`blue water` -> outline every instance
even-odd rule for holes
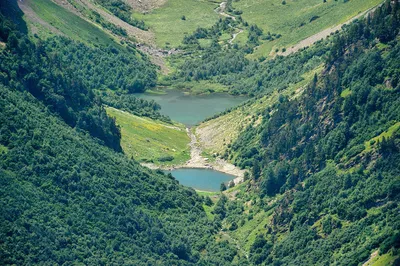
[[[234,180],[235,176],[227,174],[217,171],[209,169],[180,168],[175,170],[169,171],[164,171],[167,173],[171,173],[179,183],[185,186],[191,187],[195,189],[206,191],[219,191],[221,183],[227,184],[230,180]]]
[[[248,99],[247,97],[238,97],[223,93],[203,95],[187,95],[180,91],[174,90],[165,90],[166,94],[156,94],[146,93],[136,94],[137,97],[149,100],[153,100],[161,105],[161,113],[168,116],[173,120],[180,122],[188,126],[193,126],[207,118],[210,117],[227,109],[238,105]]]

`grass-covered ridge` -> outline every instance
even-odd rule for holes
[[[189,141],[189,137],[184,126],[180,124],[169,124],[148,118],[140,117],[131,114],[114,108],[106,108],[108,115],[116,119],[116,124],[120,126],[121,130],[121,146],[127,156],[141,162],[149,162],[164,165],[177,165],[185,163],[190,157]]]
[[[264,42],[256,51],[256,56],[266,56],[275,49],[287,48],[296,43],[327,28],[335,26],[345,22],[356,15],[373,7],[383,2],[382,0],[362,0],[340,1],[330,0],[326,1],[320,0],[301,0],[297,1],[289,0],[284,1],[268,0],[242,0],[238,1],[232,1],[233,8],[242,12],[241,17],[250,24],[256,24],[266,32],[281,34],[283,37],[271,42]]]
[[[74,40],[82,41],[92,46],[96,46],[103,45],[101,46],[115,45],[115,43],[112,36],[108,34],[100,28],[93,24],[81,18],[75,14],[53,2],[50,0],[32,0],[25,3],[29,5],[39,18],[48,23],[70,38]]]

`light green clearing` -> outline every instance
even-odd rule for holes
[[[5,146],[1,144],[0,145],[0,154],[3,153],[7,153],[8,152],[8,148]]]
[[[341,93],[341,97],[344,98],[348,97],[351,93],[351,90],[347,88],[348,89],[343,90]]]
[[[368,141],[367,140],[364,144],[365,146],[365,152],[369,152],[372,148],[372,146],[377,144],[377,143],[382,141],[383,137],[387,138],[386,139],[391,137],[395,131],[396,132],[400,127],[400,122],[398,122],[392,126],[386,131]],[[374,144],[371,144],[372,143]]]
[[[201,196],[217,197],[219,197],[220,193],[221,192],[212,192],[208,191],[196,190],[197,194]]]
[[[183,125],[176,123],[174,125],[170,125],[163,122],[153,120],[149,118],[145,118],[133,115],[129,113],[110,107],[106,107],[107,113],[110,117],[115,117],[117,123],[121,128],[121,145],[126,155],[142,162],[152,162],[159,165],[172,165],[181,164],[187,161],[190,157],[190,148],[188,144],[190,140]],[[172,156],[175,158],[171,161],[161,162],[158,159],[166,156]]]
[[[67,10],[49,0],[33,0],[28,3],[35,13],[43,20],[59,30],[64,34],[73,39],[81,41],[94,46],[101,45],[106,46],[115,44],[111,36],[107,34],[99,28],[92,24],[86,21]]]
[[[250,220],[245,222],[245,224],[241,227],[240,227],[235,231],[231,233],[232,236],[239,241],[240,245],[247,251],[249,251],[251,246],[254,242],[258,234],[266,233],[267,229],[265,227],[270,221],[272,216],[268,216],[264,211],[260,211]]]
[[[190,34],[195,31],[198,27],[203,27],[207,28],[212,26],[220,16],[213,10],[218,7],[218,3],[204,0],[169,0],[165,5],[147,14],[143,14],[135,13],[133,16],[138,19],[143,20],[155,34],[156,38],[156,43],[158,47],[176,47],[182,44],[185,34]],[[186,20],[181,20],[182,16],[185,16]]]
[[[365,264],[363,265],[368,266],[386,266],[393,265],[394,261],[400,256],[396,255],[395,255],[390,252],[383,255],[377,255],[376,257],[372,258]]]
[[[204,204],[203,203],[203,208],[209,220],[213,221],[214,219],[214,214],[212,214],[213,208],[213,206],[208,206]]]
[[[281,38],[273,42],[266,41],[263,45],[260,46],[256,53],[257,56],[268,56],[272,49],[287,47],[296,43],[325,29],[338,25],[347,21],[361,12],[365,11],[381,3],[383,0],[352,0],[345,3],[342,1],[329,0],[325,3],[321,0],[286,0],[286,5],[282,5],[282,1],[272,0],[243,0],[239,1],[233,1],[233,7],[237,10],[243,11],[242,18],[250,24],[256,24],[264,30],[264,33],[270,32],[283,35]],[[320,17],[310,22],[311,18],[318,15]]]

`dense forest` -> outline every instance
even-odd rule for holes
[[[16,31],[11,23],[1,16],[0,27],[1,39],[7,43],[6,47],[0,54],[0,77],[2,84],[20,91],[26,90],[42,101],[52,110],[60,115],[68,125],[88,131],[95,137],[101,140],[108,146],[120,151],[121,149],[119,144],[120,136],[119,130],[112,119],[108,117],[103,107],[101,99],[96,91],[114,90],[120,93],[127,93],[142,92],[150,87],[155,86],[156,71],[147,58],[136,53],[128,53],[121,47],[91,48],[81,43],[58,37],[34,43],[27,37]],[[130,101],[131,110],[135,104],[138,110],[144,105],[154,105],[154,103],[148,103],[141,101]],[[146,111],[147,115],[151,114],[156,117],[161,117],[156,107]]]
[[[142,167],[138,163],[119,152],[119,131],[114,121],[106,115],[101,100],[93,89],[99,89],[89,77],[96,78],[97,73],[92,75],[91,66],[84,70],[82,61],[102,57],[98,64],[114,64],[119,52],[104,47],[92,52],[88,47],[62,39],[54,39],[36,44],[17,31],[11,22],[1,17],[0,30],[1,41],[7,43],[0,53],[0,180],[1,184],[0,261],[2,265],[39,264],[62,264],[66,263],[106,265],[115,264],[137,264],[185,265],[227,263],[237,251],[225,241],[216,243],[213,237],[220,225],[209,220],[202,207],[204,200],[192,189],[184,188],[171,176]],[[123,108],[139,110],[143,106],[145,114],[155,112],[159,107],[154,103],[131,99]],[[121,71],[132,71],[133,76],[144,67],[138,63],[135,67],[123,61],[120,66]],[[208,250],[217,256],[200,255]],[[73,56],[79,52],[79,60]],[[58,47],[57,52],[53,51],[54,46]]]
[[[400,113],[399,91],[400,45],[398,37],[400,18],[400,12],[397,1],[393,4],[388,1],[364,21],[357,21],[336,36],[330,44],[323,73],[315,77],[301,98],[290,100],[282,96],[273,108],[266,109],[261,127],[249,126],[232,146],[229,153],[239,166],[252,168],[252,179],[249,185],[261,196],[260,209],[271,211],[270,198],[278,194],[284,195],[274,206],[271,222],[265,235],[258,235],[251,249],[251,260],[254,264],[305,265],[357,265],[368,258],[374,249],[378,248],[381,255],[393,248],[397,253],[400,246],[399,200],[400,190],[399,170],[400,160],[400,133],[399,129]],[[231,215],[230,222],[240,223],[240,215]],[[283,233],[285,238],[279,240]]]
[[[89,136],[74,130],[64,123],[28,92],[21,92],[2,86],[0,90],[1,130],[0,151],[1,213],[0,226],[1,230],[0,259],[2,265],[13,264],[36,264],[45,262],[50,264],[77,263],[102,265],[117,264],[140,264],[145,261],[151,264],[196,264],[201,260],[199,252],[207,248],[216,249],[211,240],[218,227],[208,220],[202,208],[202,200],[193,190],[180,186],[172,177],[168,177],[159,172],[153,172],[141,166],[136,162],[101,145]],[[231,254],[233,250],[227,249],[226,253]]]

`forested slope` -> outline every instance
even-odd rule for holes
[[[94,81],[101,76],[99,70],[92,72],[91,68],[100,65],[107,69],[112,65],[130,73],[121,78],[115,89],[124,92],[123,83],[132,84],[130,78],[139,80],[143,74],[151,80],[153,71],[151,67],[149,72],[144,71],[144,65],[130,57],[131,61],[115,62],[119,52],[109,48],[90,49],[80,44],[63,39],[55,39],[35,44],[25,36],[17,31],[11,22],[1,17],[0,30],[1,41],[7,45],[0,50],[0,207],[0,264],[87,264],[104,265],[117,264],[186,265],[211,263],[215,257],[201,256],[201,252],[214,251],[219,252],[218,260],[223,262],[226,254],[236,253],[226,242],[215,244],[213,235],[220,227],[208,219],[202,207],[203,201],[192,189],[182,187],[170,176],[144,168],[120,152],[120,132],[113,119],[108,117],[96,90],[104,90]],[[126,108],[139,110],[153,104],[142,101],[127,103]],[[115,79],[120,75],[118,71],[108,73],[106,78]],[[152,107],[145,112],[156,113],[157,106]],[[96,66],[88,62],[99,60]]]
[[[257,127],[249,126],[230,147],[229,153],[238,165],[251,168],[252,178],[238,188],[237,200],[229,202],[225,228],[232,228],[232,235],[239,236],[252,227],[257,237],[253,234],[252,244],[248,248],[252,264],[297,265],[358,265],[367,259],[374,250],[379,250],[379,254],[389,254],[394,258],[399,257],[400,237],[399,209],[400,181],[400,127],[400,87],[399,78],[400,46],[399,42],[400,14],[398,2],[387,2],[365,21],[359,21],[346,28],[344,32],[335,36],[329,47],[325,62],[326,67],[321,75],[316,75],[301,97],[293,99],[282,97],[276,105],[265,110],[261,125]],[[265,216],[255,227],[251,217]]]

